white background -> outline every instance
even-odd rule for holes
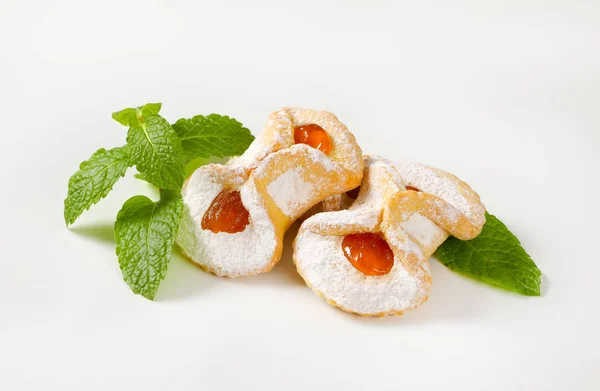
[[[360,390],[396,389],[437,390],[598,390],[600,386],[598,214],[600,126],[600,3],[591,1],[404,2],[394,1],[207,1],[5,1],[0,2],[0,202],[0,390],[91,390],[127,389]],[[123,145],[126,129],[109,118],[112,111],[153,101],[163,101],[163,115],[170,120],[215,112],[234,116],[257,134],[270,112],[286,104],[331,110],[354,132],[366,153],[421,161],[457,174],[479,192],[486,206],[512,229],[544,273],[544,297],[527,298],[495,289],[454,274],[432,259],[433,289],[429,302],[405,316],[375,319],[352,316],[331,307],[313,294],[294,270],[289,247],[273,272],[253,278],[230,280],[211,276],[175,254],[154,303],[132,294],[122,279],[115,256],[111,225],[122,203],[132,195],[153,192],[130,175],[118,184],[108,198],[83,215],[70,231],[64,227],[62,208],[69,176],[98,148]]]

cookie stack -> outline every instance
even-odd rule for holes
[[[379,157],[363,156],[354,135],[330,112],[298,108],[283,108],[271,114],[265,128],[243,155],[232,159],[226,165],[212,164],[200,167],[190,176],[182,191],[185,208],[177,242],[185,255],[206,270],[220,276],[239,277],[268,272],[280,260],[285,230],[308,211],[319,211],[303,221],[294,244],[294,261],[300,274],[311,288],[329,303],[346,311],[368,316],[400,314],[421,304],[428,298],[431,285],[428,259],[450,234],[465,241],[477,237],[485,222],[485,209],[478,196],[468,185],[453,175],[425,165],[411,162],[392,162]],[[342,210],[341,205],[348,196],[356,196],[348,210]]]

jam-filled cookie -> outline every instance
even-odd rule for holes
[[[429,297],[431,278],[427,261],[440,244],[450,235],[465,240],[472,239],[480,233],[485,222],[485,208],[477,194],[465,183],[452,174],[421,164],[410,162],[395,163],[376,157],[368,157],[365,161],[365,174],[356,200],[348,210],[320,213],[309,218],[302,225],[294,242],[294,261],[300,274],[311,288],[331,304],[346,311],[368,316],[398,314],[421,305]]]
[[[351,132],[330,112],[296,108],[283,108],[271,114],[263,131],[242,156],[230,160],[226,165],[212,164],[201,167],[195,171],[184,185],[182,192],[185,209],[177,239],[177,243],[188,257],[205,269],[221,276],[235,277],[253,275],[270,270],[280,258],[284,233],[291,224],[312,207],[331,196],[342,193],[359,185],[362,179],[364,164],[361,150]]]

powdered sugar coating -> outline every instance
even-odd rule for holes
[[[367,157],[363,182],[357,199],[349,210],[315,215],[304,222],[294,243],[294,259],[299,272],[316,293],[326,298],[330,303],[350,312],[373,316],[396,314],[418,306],[428,298],[431,281],[427,260],[435,250],[451,233],[464,238],[473,238],[480,232],[485,220],[485,209],[478,196],[470,187],[451,174],[417,163],[396,164],[377,157]],[[366,276],[353,267],[343,254],[341,243],[345,235],[361,232],[381,232],[394,253],[394,265],[388,274],[381,276]],[[412,186],[423,191],[407,191],[405,186]]]
[[[418,243],[422,247],[431,247],[434,239],[444,234],[444,230],[432,221],[423,216],[419,213],[413,213],[410,217],[401,223],[401,228],[410,236],[412,240]]]
[[[177,238],[177,242],[183,251],[189,258],[196,260],[204,267],[215,274],[233,277],[254,274],[269,267],[272,259],[277,250],[277,244],[275,230],[260,196],[252,182],[247,182],[243,175],[237,175],[238,181],[233,181],[227,184],[223,183],[221,176],[216,176],[213,170],[207,166],[196,170],[182,192],[185,210],[181,222]],[[216,196],[222,191],[227,190],[239,190],[242,202],[250,214],[248,226],[241,232],[233,234],[223,232],[215,233],[209,230],[202,229],[200,221]]]
[[[304,200],[310,199],[314,196],[315,190],[313,184],[308,182],[303,179],[303,174],[305,170],[303,167],[296,167],[286,171],[273,180],[267,187],[267,192],[273,199],[276,205],[288,216],[294,216],[299,213],[303,206]]]
[[[399,262],[395,262],[390,272],[383,276],[366,276],[351,265],[341,251],[343,236],[324,236],[317,234],[306,232],[296,238],[295,245],[295,256],[297,260],[310,259],[310,262],[301,262],[301,274],[314,290],[321,293],[324,297],[335,301],[336,305],[348,310],[362,314],[385,313],[398,308],[405,310],[415,307],[428,292],[428,286],[420,279],[411,275],[403,268]]]
[[[330,196],[347,191],[359,184],[362,177],[362,153],[353,136],[335,116],[329,112],[295,108],[283,108],[271,114],[265,128],[241,157],[231,159],[226,165],[210,165],[199,168],[187,181],[182,191],[184,206],[184,214],[176,242],[189,258],[204,268],[218,275],[233,277],[252,275],[270,270],[281,257],[283,234],[290,224],[311,207]],[[232,234],[223,232],[215,233],[201,228],[201,220],[214,199],[222,190],[240,190],[242,203],[249,214],[249,223],[243,231]],[[294,145],[294,127],[308,123],[316,123],[325,129],[333,143],[333,149],[329,155],[307,145]]]
[[[381,210],[363,208],[359,210],[343,210],[333,213],[321,213],[314,215],[311,219],[311,224],[305,227],[312,232],[324,234],[338,234],[338,232],[375,232],[381,221]]]
[[[288,147],[294,144],[294,126],[295,128],[294,120],[287,108],[283,108],[270,114],[268,121],[260,135],[255,139],[242,156],[233,158],[226,164],[237,167],[243,167],[249,170],[255,169],[261,161],[271,154],[277,151]]]
[[[480,199],[475,192],[465,183],[452,174],[443,171],[420,163],[404,161],[396,162],[385,161],[396,170],[404,186],[413,186],[426,193],[434,195],[445,201],[453,206],[462,214],[472,221],[473,225],[483,225],[485,222],[485,207],[479,202],[471,202],[475,198]]]
[[[294,119],[294,127],[312,124],[318,125],[326,131],[332,142],[332,150],[328,155],[333,161],[337,161],[346,169],[351,172],[362,171],[363,167],[362,150],[359,157],[356,154],[359,149],[354,136],[347,128],[335,115],[327,111],[309,110],[296,107],[291,107],[286,109]]]
[[[252,176],[255,180],[262,182],[269,182],[266,188],[266,192],[282,213],[292,222],[317,203],[331,195],[342,193],[348,189],[349,184],[356,180],[353,174],[344,169],[342,165],[331,159],[324,153],[306,144],[296,144],[272,154],[265,158],[257,168],[253,171]]]

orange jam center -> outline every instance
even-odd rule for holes
[[[410,186],[406,186],[406,190],[415,191],[419,192],[420,190],[414,187]]]
[[[389,273],[393,266],[394,260],[394,256],[392,251],[387,243],[381,235],[376,233],[360,233],[345,236],[342,243],[342,247],[344,254],[348,260],[356,269],[369,276],[380,276]]]
[[[296,145],[300,143],[309,145],[312,147],[322,151],[323,153],[328,154],[331,150],[332,147],[330,138],[329,137],[323,128],[318,125],[314,124],[307,125],[301,126],[295,128],[294,133],[294,137]]]
[[[239,191],[221,191],[213,201],[204,216],[201,223],[202,229],[209,230],[215,233],[223,232],[230,233],[242,232],[249,223],[249,214],[241,200],[241,196]]]

